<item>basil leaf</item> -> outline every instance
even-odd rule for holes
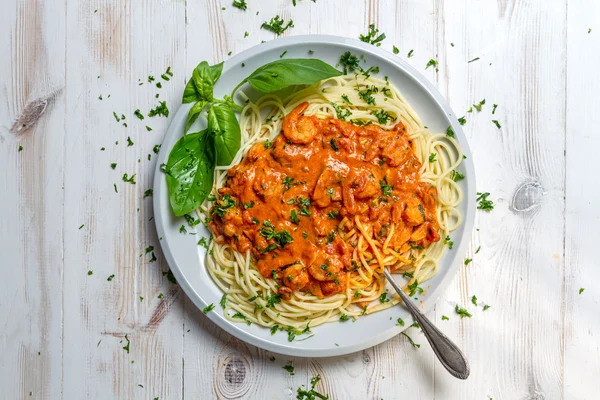
[[[212,101],[213,97],[213,89],[214,85],[219,78],[222,72],[223,62],[215,65],[211,66],[205,61],[202,61],[193,71],[192,77],[185,87],[182,102],[187,103],[204,100],[205,101]]]
[[[239,123],[231,107],[224,103],[217,103],[212,105],[208,113],[208,129],[213,136],[214,140],[216,155],[216,165],[221,166],[230,165],[234,157],[240,148],[241,134]]]
[[[213,140],[206,129],[204,131],[188,134],[177,141],[170,153],[166,169],[166,176],[171,206],[176,216],[182,216],[198,208],[204,201],[212,189],[214,177],[215,153]]]
[[[188,131],[191,126],[196,120],[197,119],[204,108],[208,103],[206,100],[200,100],[199,102],[198,100],[190,110],[187,117],[187,121],[185,126],[184,133]]]
[[[246,82],[255,89],[263,93],[267,93],[279,90],[293,85],[308,84],[313,84],[325,79],[342,75],[342,73],[328,64],[318,59],[285,59],[275,61],[260,67],[256,70],[237,86],[239,87]]]

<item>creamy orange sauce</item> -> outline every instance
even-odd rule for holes
[[[437,190],[432,186],[420,181],[419,171],[421,167],[404,126],[401,122],[389,131],[374,125],[360,127],[332,118],[320,119],[315,116],[302,116],[309,103],[303,103],[284,118],[282,133],[269,145],[255,144],[243,161],[229,170],[226,184],[219,191],[221,197],[212,208],[210,225],[220,243],[227,243],[243,254],[250,250],[257,268],[264,277],[277,279],[280,293],[286,298],[295,290],[302,290],[323,297],[344,291],[348,283],[349,274],[358,267],[357,260],[352,260],[353,243],[347,243],[338,236],[340,222],[347,217],[350,221],[343,229],[352,229],[354,217],[359,216],[361,222],[370,227],[373,239],[383,243],[389,235],[391,223],[395,228],[388,246],[403,254],[412,247],[426,246],[439,240],[436,206]]]

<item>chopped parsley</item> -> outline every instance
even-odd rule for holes
[[[93,275],[93,271],[92,270],[88,270],[87,274],[88,276]]]
[[[208,249],[209,246],[207,241],[205,237],[201,237],[197,244],[204,247],[206,249]]]
[[[392,49],[394,54],[399,54],[399,49],[394,45],[393,44],[393,49]]]
[[[468,61],[467,63],[471,63],[475,61],[480,60],[480,59],[481,58],[477,57],[475,58],[474,58]]]
[[[134,114],[138,119],[143,120],[144,118],[143,114],[141,113],[139,109],[136,109],[134,112]]]
[[[492,121],[497,127],[499,130],[501,127],[501,126],[498,120],[492,120]]]
[[[340,151],[339,150],[339,147],[337,146],[337,142],[336,140],[332,138],[329,143],[332,149],[336,152]]]
[[[302,388],[297,388],[297,393],[296,400],[313,400],[317,399],[325,400],[329,399],[329,395],[324,395],[314,390],[321,377],[318,375],[311,379],[311,386],[310,390],[306,390]]]
[[[286,49],[284,52],[280,54],[280,58],[282,58],[286,55],[288,51]]]
[[[349,316],[346,314],[342,314],[339,319],[339,321],[340,321],[344,322],[349,320]]]
[[[378,109],[380,110],[376,110],[373,114],[377,117],[379,123],[383,125],[385,125],[390,121],[394,122],[395,120],[396,122],[396,118],[391,115],[386,111],[382,109]]]
[[[230,317],[234,318],[243,319],[249,325],[251,325],[251,323],[244,314],[240,313],[241,312],[237,312]]]
[[[478,254],[481,249],[481,246],[479,246],[475,252],[474,254]]]
[[[446,131],[446,135],[449,137],[455,137],[455,133],[452,127],[453,126],[448,126],[447,130]]]
[[[418,348],[420,348],[420,344],[416,344],[409,335],[408,336],[405,332],[401,332],[401,334],[405,336],[413,347]]]
[[[245,10],[247,9],[247,5],[246,0],[234,0],[233,2],[233,6],[243,10]]]
[[[455,182],[457,182],[464,179],[465,177],[465,175],[455,170],[454,169],[451,175],[451,179]]]
[[[580,295],[584,292],[585,288],[580,288],[578,293],[580,294]]]
[[[498,106],[497,104],[493,104],[492,113],[493,114],[495,114],[495,112]]]
[[[474,106],[475,108],[479,113],[482,109],[482,107],[485,103],[485,99],[481,100],[478,104],[473,104],[473,108]]]
[[[459,118],[458,119],[458,123],[459,121],[460,125],[465,125],[467,121],[464,116]]]
[[[130,147],[134,145],[134,143],[128,135],[127,140],[127,147]]]
[[[412,297],[416,294],[420,294],[424,292],[424,289],[419,286],[418,285],[418,280],[416,280],[411,284],[406,287],[409,289],[409,296]]]
[[[277,294],[269,296],[266,299],[266,307],[274,307],[274,305],[281,302],[281,295]]]
[[[430,163],[438,161],[437,160],[436,158],[437,154],[435,153],[431,153],[429,157],[429,161]]]
[[[385,33],[383,33],[379,34],[379,29],[376,28],[374,24],[370,24],[368,33],[365,35],[360,34],[359,39],[363,42],[368,43],[377,46],[381,46],[381,43],[386,37]]]
[[[126,342],[127,340],[127,345],[122,348],[129,354],[130,352],[130,339],[129,341],[128,336],[126,333],[125,338]]]
[[[360,66],[360,60],[353,54],[349,50],[341,55],[339,63],[344,69],[344,74],[347,74],[348,72],[361,71],[363,70]]]
[[[387,177],[384,177],[384,180],[381,180],[379,181],[383,196],[391,196],[394,189],[391,185],[389,185],[387,181]]]
[[[292,19],[286,25],[284,20],[278,15],[274,16],[268,23],[264,22],[261,26],[261,28],[268,30],[278,35],[278,36],[285,32],[288,28],[294,27]]]
[[[451,239],[449,235],[448,234],[444,240],[444,244],[447,244],[450,250],[453,248],[454,243]]]
[[[281,367],[288,372],[289,372],[290,375],[295,375],[294,370],[294,368],[291,361],[290,360],[289,364]]]
[[[443,315],[442,315],[441,319],[444,320],[449,320],[449,318],[447,316]]]
[[[114,274],[110,274],[112,275],[108,276],[107,281],[112,281],[114,279],[115,275]]]
[[[212,303],[203,309],[203,313],[206,314],[214,309],[215,307],[213,303]]]
[[[412,49],[408,52],[407,57],[409,58],[413,57],[414,50]]]
[[[472,305],[473,303],[476,307],[478,305],[477,302],[478,299],[477,298],[474,294],[471,299]]]
[[[455,309],[456,313],[460,315],[461,319],[465,317],[467,317],[471,318],[472,316],[466,309],[461,307],[457,304],[455,307]]]
[[[350,105],[352,105],[352,104],[347,95],[343,94],[345,95],[342,95],[341,97],[344,101],[345,102]]]
[[[360,98],[366,102],[367,104],[375,106],[376,104],[375,98],[371,94],[378,93],[378,89],[374,86],[371,87],[368,87],[363,91],[356,89]]]
[[[226,307],[226,301],[227,293],[224,293],[221,298],[219,303],[222,308],[225,309]]]
[[[405,326],[405,323],[403,319],[402,318],[398,318],[397,321],[396,326]]]
[[[149,189],[147,189],[144,193],[144,198],[150,196],[154,195],[153,194],[153,189],[151,188]]]
[[[135,178],[136,174],[133,174],[130,178],[127,173],[125,173],[122,178],[123,181],[132,184],[136,184]]]
[[[438,61],[434,59],[430,59],[427,63],[425,69],[428,69],[430,67],[435,67],[437,73],[438,69],[437,67],[438,65]]]
[[[19,145],[18,150],[20,153],[23,149],[23,146],[21,145]]]
[[[336,219],[337,215],[338,217],[339,211],[340,210],[333,210],[328,213],[328,218],[331,219]]]
[[[158,106],[157,106],[153,109],[150,110],[148,114],[149,117],[153,117],[157,115],[167,117],[169,116],[169,110],[166,104],[166,101],[160,101]]]
[[[477,192],[477,197],[476,201],[478,204],[477,208],[482,210],[489,211],[493,209],[494,205],[493,201],[487,199],[487,197],[491,194],[487,192],[481,193],[483,192]]]
[[[225,194],[225,195],[221,200],[216,203],[211,211],[211,214],[215,214],[221,217],[222,217],[228,212],[227,210],[234,207],[236,204],[235,200],[228,194]]]
[[[293,242],[293,238],[289,232],[285,229],[281,231],[277,232],[274,227],[270,222],[271,221],[265,220],[263,224],[259,231],[260,235],[264,237],[268,240],[272,239],[283,249],[285,245]]]
[[[391,300],[387,298],[387,292],[384,292],[380,295],[379,299],[380,303],[385,303],[390,301]]]
[[[491,307],[492,306],[486,305],[484,305],[483,310],[484,311],[485,311]]]
[[[472,259],[468,258],[466,260],[465,258],[464,265],[466,266],[472,262]]]
[[[296,210],[292,209],[294,210],[291,210],[290,218],[291,222],[297,225],[298,223],[299,225],[299,218],[296,212]]]
[[[339,120],[345,121],[347,117],[351,116],[352,112],[348,109],[342,110],[337,104],[333,102],[329,103],[333,106]]]

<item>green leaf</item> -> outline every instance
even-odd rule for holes
[[[246,82],[252,87],[260,92],[267,93],[279,90],[294,85],[310,85],[329,78],[342,75],[342,73],[328,64],[318,59],[281,59],[262,66],[257,69],[237,86],[239,87]]]
[[[166,176],[171,206],[175,215],[182,216],[198,208],[204,201],[212,189],[214,176],[215,154],[214,143],[207,130],[199,132],[188,134],[177,141],[170,153],[166,168]]]
[[[187,132],[191,126],[196,120],[208,102],[205,100],[200,100],[199,102],[198,100],[190,110],[188,114],[187,121],[185,127],[184,132]]]
[[[205,61],[202,61],[193,71],[192,77],[185,87],[182,102],[187,103],[203,100],[207,102],[213,100],[213,89],[214,85],[221,75],[223,64],[222,62],[218,64],[211,66]]]
[[[239,123],[233,111],[229,105],[225,103],[218,103],[212,105],[208,113],[208,129],[213,137],[215,146],[216,156],[216,165],[221,166],[230,165],[234,157],[240,148],[241,134]]]

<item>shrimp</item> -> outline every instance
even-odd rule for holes
[[[306,286],[309,281],[309,277],[304,266],[301,264],[296,264],[286,268],[283,272],[283,281],[285,285],[289,288],[293,290],[299,290]]]
[[[283,135],[294,144],[308,144],[313,140],[317,133],[317,129],[311,117],[301,116],[303,112],[307,110],[309,103],[305,102],[299,105],[286,116],[283,122]]]
[[[321,281],[326,281],[330,280],[338,274],[343,267],[342,263],[337,257],[333,256],[328,256],[324,253],[320,253],[319,255],[308,268],[308,271],[314,279]]]

